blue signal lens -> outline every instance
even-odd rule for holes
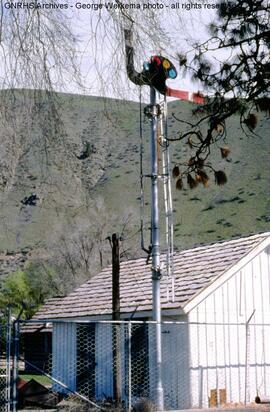
[[[149,69],[150,67],[148,62],[144,62],[143,64],[143,68],[145,71],[149,71]]]
[[[177,77],[177,74],[175,70],[174,69],[170,69],[168,73],[169,78],[174,79]]]

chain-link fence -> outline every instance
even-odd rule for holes
[[[23,369],[19,371],[19,378],[23,384],[27,378],[28,383],[24,384],[19,392],[18,403],[19,408],[40,403],[37,397],[30,394],[31,379],[44,386],[42,401],[44,406],[52,406],[64,399],[81,401],[87,403],[89,407],[106,410],[115,409],[131,410],[132,406],[139,400],[153,398],[154,381],[155,377],[153,351],[155,335],[155,325],[142,322],[65,322],[29,323],[25,322],[21,324],[20,337],[20,358]],[[29,388],[29,393],[24,395],[27,384]]]
[[[17,396],[13,403],[19,411],[27,408],[56,407],[60,410],[68,410],[74,408],[78,410],[131,410],[142,402],[146,404],[144,411],[151,410],[150,406],[155,404],[156,383],[155,346],[156,322],[105,322],[77,321],[33,322],[20,322],[20,345],[14,348]],[[270,338],[270,325],[238,324],[212,324],[177,322],[163,322],[162,327],[162,376],[164,396],[164,409],[168,410],[249,405],[258,397],[266,397],[270,388],[270,349],[268,345]]]
[[[0,326],[0,377],[0,410],[1,412],[5,412],[6,408],[5,402],[6,398],[6,381],[7,377],[6,368],[6,362],[5,353],[4,340],[3,342],[4,336],[4,330],[3,326]]]
[[[0,326],[0,412],[9,412],[11,407],[11,391],[12,387],[11,382],[11,368],[12,364],[11,347],[12,342],[11,341],[11,325],[9,321],[3,321]]]

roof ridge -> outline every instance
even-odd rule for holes
[[[174,256],[177,257],[187,253],[188,252],[192,252],[200,250],[204,250],[210,247],[213,247],[217,245],[226,244],[230,244],[234,242],[239,242],[244,240],[253,239],[260,237],[264,238],[265,237],[270,236],[270,232],[261,232],[234,238],[221,240],[216,242],[208,243],[197,246],[191,248],[179,250],[174,252]],[[107,265],[109,266],[104,267],[101,271],[96,273],[88,280],[74,289],[71,294],[76,292],[82,287],[93,281],[93,279],[103,273],[107,273],[111,269],[111,265]],[[143,257],[140,258],[132,259],[121,262],[120,261],[120,265],[123,269],[126,265],[131,265],[137,262],[137,263],[142,262],[144,267],[146,266],[145,262],[147,258]],[[165,254],[166,253],[161,253],[161,259]],[[65,299],[65,297],[62,298]]]
[[[256,233],[252,233],[248,235],[238,236],[236,236],[232,238],[224,239],[221,240],[208,243],[204,243],[196,245],[190,248],[180,250],[175,252],[175,253],[179,252],[180,253],[187,251],[192,251],[196,249],[205,248],[206,248],[217,245],[224,244],[229,244],[234,242],[263,237],[261,238],[270,236],[270,232],[258,232]]]
[[[241,241],[251,239],[249,240],[254,239],[260,237],[265,237],[270,236],[270,232],[256,232],[258,233],[253,233],[246,235],[225,239],[208,243],[204,243],[196,245],[192,247],[174,251],[175,255],[179,255],[186,252],[201,249],[205,249],[216,245],[225,244],[229,244],[233,242]],[[121,267],[122,266],[129,265],[135,262],[145,261],[147,257],[138,257],[140,258],[136,258],[127,260],[120,262]],[[109,265],[105,267],[99,272],[97,273],[102,273],[108,270],[111,266]],[[161,257],[166,255],[165,251],[164,253],[161,253]],[[84,283],[88,283],[93,277],[97,275],[96,273],[90,280]]]

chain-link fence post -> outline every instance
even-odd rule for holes
[[[122,399],[121,398],[121,343],[121,325],[118,323],[116,323],[112,325],[113,337],[113,386],[114,398],[116,405],[116,409],[118,410],[120,408]]]
[[[245,395],[244,404],[246,405],[250,400],[250,322],[255,313],[255,308],[247,321],[245,326],[246,328],[246,344],[245,363]]]
[[[7,309],[7,314],[6,335],[6,394],[7,412],[10,412],[11,402],[11,309],[9,306]]]
[[[247,405],[247,403],[249,400],[250,395],[249,394],[249,368],[250,350],[250,332],[249,323],[246,323],[245,327],[246,329],[246,344],[245,363],[245,395],[244,404]]]
[[[18,374],[18,370],[19,364],[18,366],[19,350],[19,322],[15,321],[13,324],[13,368],[12,379],[13,377],[12,384],[12,412],[16,412],[17,410],[17,388]]]
[[[131,412],[132,406],[132,385],[131,376],[132,378],[131,369],[131,339],[132,333],[131,326],[131,322],[129,322],[128,325],[128,411]]]

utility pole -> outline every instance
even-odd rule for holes
[[[6,390],[7,408],[7,412],[11,411],[12,402],[11,393],[11,384],[12,380],[11,375],[11,343],[12,335],[11,314],[11,308],[9,304],[7,307],[6,314],[7,318],[6,333]]]
[[[113,280],[112,289],[113,293],[112,300],[112,306],[113,314],[112,316],[113,320],[119,321],[120,319],[120,268],[119,245],[119,235],[115,233],[112,236],[112,282]]]
[[[13,366],[12,385],[12,395],[13,399],[12,406],[12,411],[15,412],[17,411],[18,394],[17,391],[18,371],[18,367],[19,347],[19,322],[20,314],[17,319],[13,322],[13,361],[12,368]]]
[[[159,232],[159,220],[158,197],[158,181],[159,177],[158,174],[157,135],[158,111],[156,101],[156,91],[152,86],[150,89],[150,106],[152,111],[151,116],[151,135],[150,142],[151,164],[151,245],[152,249],[151,253],[152,261],[152,286],[153,308],[153,320],[156,321],[156,345],[155,352],[157,373],[156,380],[155,397],[157,410],[160,411],[164,409],[164,401],[162,381],[162,366],[161,317],[160,286],[161,275],[160,266],[160,255]]]
[[[160,261],[159,226],[158,193],[158,177],[157,130],[158,118],[160,114],[158,108],[156,101],[156,90],[163,94],[166,92],[165,80],[168,78],[176,77],[176,71],[173,65],[166,58],[166,65],[167,69],[164,71],[162,64],[161,56],[157,56],[152,58],[150,63],[147,63],[142,72],[137,72],[134,67],[134,51],[132,45],[132,32],[129,30],[125,30],[126,64],[127,74],[131,81],[137,85],[141,86],[145,85],[150,86],[150,103],[148,115],[151,119],[151,133],[150,142],[151,164],[151,247],[152,269],[152,288],[153,310],[153,320],[156,321],[155,326],[155,354],[156,376],[155,397],[156,409],[161,412],[164,408],[164,400],[162,380],[162,346],[161,323],[160,281],[161,280]]]
[[[119,244],[119,235],[115,233],[112,236],[112,321],[120,321],[120,267]],[[112,325],[113,331],[113,383],[114,397],[116,404],[116,408],[120,407],[121,403],[121,355],[120,351],[121,341],[121,336],[120,323],[116,323]]]

